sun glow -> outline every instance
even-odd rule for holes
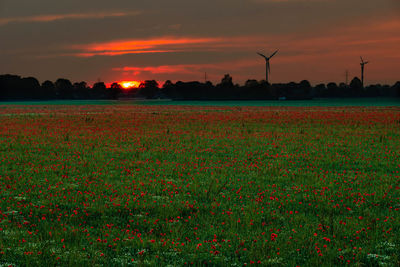
[[[120,84],[123,89],[125,89],[138,88],[141,83],[140,81],[122,81],[117,84]]]

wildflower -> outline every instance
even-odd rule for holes
[[[275,241],[275,239],[276,239],[278,235],[274,233],[271,233],[271,241]]]

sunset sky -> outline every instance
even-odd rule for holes
[[[278,49],[278,53],[271,61],[271,83],[309,80],[312,84],[345,81],[345,70],[349,71],[351,77],[360,76],[360,55],[370,62],[365,68],[365,84],[391,84],[400,79],[400,0],[167,0],[84,0],[0,0],[0,74],[8,73],[36,77],[41,82],[47,79],[67,78],[73,82],[86,81],[90,84],[99,80],[109,83],[114,81],[155,79],[161,83],[168,79],[175,81],[204,81],[204,73],[207,72],[208,79],[217,84],[226,73],[232,74],[234,83],[242,84],[248,79],[262,80],[265,76],[265,62],[256,52],[269,54]]]

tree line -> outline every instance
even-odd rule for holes
[[[85,82],[79,82],[73,83],[67,79],[60,78],[53,82],[48,80],[40,84],[36,78],[32,77],[23,78],[16,75],[5,74],[0,76],[0,100],[41,100],[64,99],[111,99],[134,98],[159,99],[165,98],[177,100],[272,100],[285,99],[289,100],[321,98],[354,97],[400,97],[400,81],[391,86],[378,84],[363,87],[360,79],[355,77],[349,85],[343,83],[337,84],[333,82],[312,86],[306,79],[298,83],[293,82],[287,83],[270,84],[265,81],[247,80],[244,85],[234,84],[231,76],[227,73],[218,84],[214,85],[210,82],[201,83],[197,81],[191,82],[179,82],[174,83],[168,80],[161,86],[154,80],[143,81],[138,88],[124,89],[116,82],[107,87],[104,82],[97,82],[91,87]]]

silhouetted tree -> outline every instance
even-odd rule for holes
[[[223,78],[221,79],[221,83],[216,86],[216,88],[213,88],[207,89],[209,96],[210,94],[209,99],[216,99],[214,100],[220,99],[218,100],[226,99],[230,99],[234,98],[235,92],[237,90],[232,90],[235,88],[233,84],[232,78],[229,74],[225,74]]]
[[[325,84],[321,83],[323,84],[319,84],[315,86],[315,96],[318,97],[326,97],[327,95],[327,89],[325,85]]]
[[[366,87],[365,88],[365,95],[368,97],[378,97],[380,94],[381,89],[380,88],[380,84],[379,86],[377,85],[370,85]]]
[[[72,99],[73,97],[73,87],[71,82],[67,79],[59,78],[55,83],[56,93],[57,97],[63,99]]]
[[[73,84],[73,98],[76,99],[86,99],[90,98],[90,94],[89,87],[88,87],[86,82],[82,81],[83,82],[77,82]]]
[[[397,97],[400,97],[400,81],[397,81],[392,87],[397,93]]]
[[[339,89],[336,83],[332,82],[331,82],[327,84],[328,96],[331,97],[338,97],[339,95]]]
[[[360,96],[362,92],[363,88],[362,82],[358,77],[354,77],[350,83],[350,96]]]
[[[351,96],[356,97],[364,96],[373,97],[400,97],[400,81],[391,86],[378,84],[368,86],[363,89],[360,79],[356,77],[351,81],[350,86],[340,82],[339,86],[335,83],[328,83],[326,87],[322,84],[312,87],[309,81],[304,80],[299,83],[294,82],[269,85],[266,81],[248,80],[245,82],[244,86],[234,85],[230,75],[226,74],[218,85],[214,86],[211,82],[201,83],[197,81],[189,82],[183,82],[179,81],[175,84],[168,80],[164,83],[160,91],[158,84],[155,80],[147,80],[140,85],[140,88],[133,88],[129,90],[123,90],[118,83],[113,83],[108,90],[103,82],[96,83],[90,89],[85,82],[77,82],[72,85],[70,81],[66,79],[59,79],[54,83],[47,80],[41,86],[37,79],[33,77],[21,78],[20,76],[7,74],[5,75],[0,75],[0,100],[25,99],[51,99],[55,98],[68,99],[116,99],[120,96],[129,97],[133,97],[142,96],[148,98],[166,98],[192,100],[247,100],[276,99],[280,98],[289,99],[309,99],[313,97],[347,97]]]
[[[382,85],[381,88],[382,92],[381,95],[385,97],[396,97],[397,95],[397,90],[396,90],[392,87],[388,85]]]
[[[147,80],[139,85],[139,94],[147,98],[148,99],[154,98],[157,93],[159,92],[158,83],[154,80]]]
[[[283,96],[287,98],[288,99],[297,99],[298,89],[298,85],[294,82],[291,82],[287,84],[283,84],[283,88],[282,92],[284,92]]]
[[[16,99],[20,93],[19,88],[21,88],[21,77],[16,75],[13,75],[7,74],[5,75],[1,75],[0,78],[0,92],[1,98],[6,99]]]
[[[25,98],[23,97],[30,99],[40,99],[41,94],[40,92],[40,88],[41,90],[40,84],[36,78],[30,77],[26,77],[28,78],[22,78],[21,81],[21,86],[19,89],[20,92],[18,98]]]
[[[110,88],[109,90],[108,88],[109,96],[108,98],[113,99],[117,99],[118,97],[122,92],[122,88],[120,84],[118,83],[113,83]]]
[[[98,82],[93,85],[92,90],[93,97],[96,99],[105,99],[106,97],[107,92],[106,91],[106,86],[104,82]]]
[[[302,80],[299,84],[300,88],[310,89],[311,87],[311,85],[309,81],[307,80]]]
[[[173,86],[173,83],[169,80],[165,81],[165,82],[162,87],[164,89],[169,88]]]
[[[161,91],[167,99],[168,98],[179,98],[177,97],[176,86],[169,80],[167,80],[163,85]]]
[[[302,80],[299,84],[299,94],[297,96],[298,99],[310,99],[311,97],[311,90],[312,88],[310,82],[307,80]]]
[[[225,74],[221,81],[220,86],[223,87],[233,87],[233,81],[232,77],[228,74]]]
[[[384,97],[396,97],[397,95],[397,90],[393,86],[391,87],[387,85],[376,84],[374,85],[370,85],[366,87],[366,91],[369,93],[371,93],[376,94],[373,96]]]
[[[253,79],[250,79],[245,82],[245,87],[249,88],[253,88],[259,86],[259,84],[257,80]]]
[[[52,99],[56,98],[56,91],[54,83],[51,81],[47,80],[43,82],[41,86],[42,90],[41,90],[43,94],[43,99]]]
[[[258,100],[271,98],[270,97],[270,87],[268,83],[265,80],[259,81],[252,79],[250,79],[246,81],[243,89],[238,88],[239,92],[237,98],[244,99],[258,99]]]

